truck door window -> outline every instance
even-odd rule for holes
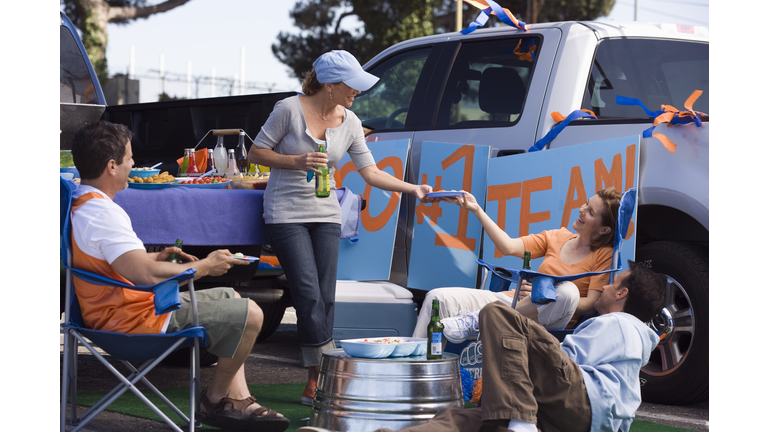
[[[660,110],[662,104],[673,106],[678,109],[684,109],[685,100],[696,90],[704,91],[692,108],[697,111],[708,113],[709,94],[709,54],[708,45],[703,43],[667,40],[641,39],[607,39],[599,44],[581,107],[593,111],[598,118],[648,118],[643,109],[639,107],[618,105],[615,100],[616,95],[639,99],[647,108],[654,111]]]
[[[98,100],[93,83],[84,59],[72,35],[66,27],[60,25],[60,103],[98,104]]]
[[[365,127],[372,129],[400,129],[404,128],[407,112],[419,77],[432,48],[423,48],[398,55],[387,60],[368,71],[381,79],[372,88],[356,97],[351,109],[360,119]]]
[[[516,123],[521,114],[541,40],[536,37],[528,37],[468,42],[462,44],[453,66],[443,93],[438,112],[436,125],[470,128],[489,126],[510,126]]]

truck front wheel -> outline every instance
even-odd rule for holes
[[[647,244],[638,249],[636,261],[647,266],[665,278],[666,295],[662,312],[652,319],[650,324],[660,335],[661,342],[652,353],[649,362],[641,371],[640,376],[643,401],[664,404],[692,404],[708,400],[709,346],[708,257],[690,245],[676,242],[660,241]]]

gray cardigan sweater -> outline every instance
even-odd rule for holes
[[[341,223],[341,211],[336,193],[332,193],[326,198],[315,197],[314,182],[307,182],[307,172],[303,170],[272,168],[264,199],[264,218],[266,224],[316,222]],[[319,146],[308,131],[298,94],[278,102],[254,141],[254,145],[260,148],[270,149],[280,154],[295,155],[318,151]],[[358,170],[376,163],[366,144],[361,122],[352,111],[346,110],[344,119],[341,125],[335,128],[326,130],[327,154],[331,180],[331,189],[335,189],[335,166],[347,151]]]

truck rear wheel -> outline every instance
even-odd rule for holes
[[[264,319],[261,330],[257,338],[257,343],[265,340],[275,332],[282,321],[288,302],[287,296],[283,296],[277,301],[268,303],[258,302],[257,303],[262,310],[264,315]]]
[[[640,373],[642,399],[646,402],[677,405],[698,403],[708,399],[709,355],[708,257],[693,246],[676,242],[660,241],[647,244],[638,249],[636,261],[649,267],[657,273],[665,277],[667,289],[663,311],[651,320],[651,326],[660,333],[661,341]]]

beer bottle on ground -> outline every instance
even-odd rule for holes
[[[432,315],[431,320],[428,326],[427,339],[428,337],[427,344],[428,344],[426,356],[428,360],[438,359],[442,359],[442,351],[443,325],[440,321],[439,310],[439,301],[434,298],[432,305]]]

